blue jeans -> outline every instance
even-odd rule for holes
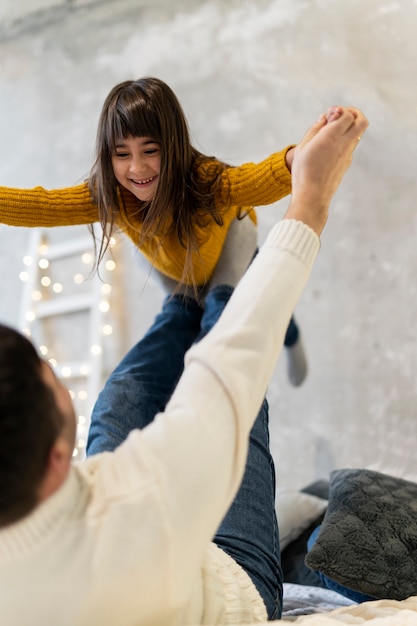
[[[177,296],[167,297],[160,312],[144,337],[130,351],[110,376],[93,409],[87,447],[88,455],[113,449],[123,442],[133,428],[143,428],[152,421],[156,413],[163,411],[182,373],[184,356],[189,347],[204,336],[217,321],[232,292],[232,287],[218,286],[207,294],[203,309],[194,299]],[[246,469],[241,486],[233,503],[219,527],[213,541],[243,567],[254,583],[265,603],[269,619],[280,618],[282,607],[282,572],[280,564],[279,539],[275,508],[275,468],[269,449],[268,406],[265,400],[251,431]]]
[[[318,571],[315,573],[317,573],[323,586],[344,596],[355,602],[359,603],[376,600],[376,598],[351,589],[343,585],[328,577],[324,574]],[[307,542],[308,551],[310,551],[316,541],[320,531],[320,525],[314,529]]]

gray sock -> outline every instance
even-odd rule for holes
[[[297,387],[301,385],[307,377],[308,369],[307,359],[300,334],[297,340],[293,345],[286,347],[287,372],[289,380],[292,385]]]
[[[235,287],[247,269],[255,253],[257,246],[257,227],[247,215],[246,217],[240,220],[234,219],[229,228],[221,254],[209,284],[210,290],[216,286],[221,285],[227,285]]]

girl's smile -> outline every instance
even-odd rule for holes
[[[119,184],[131,192],[141,201],[149,201],[154,197],[158,182],[161,163],[161,155],[160,144],[150,137],[134,137],[130,136],[125,139],[123,137],[116,145],[112,157],[112,163],[114,174]]]

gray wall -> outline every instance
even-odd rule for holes
[[[296,390],[287,383],[283,354],[270,389],[272,447],[277,466],[278,485],[299,487],[337,467],[369,467],[415,479],[417,475],[413,461],[417,433],[415,404],[417,351],[416,328],[417,219],[416,215],[417,105],[415,38],[417,11],[416,1],[350,0],[180,0],[96,2],[3,2],[0,12],[0,89],[1,183],[8,186],[68,186],[84,179],[91,161],[98,114],[105,95],[116,82],[144,75],[157,75],[172,85],[187,112],[195,143],[204,151],[235,164],[259,159],[301,137],[310,123],[330,104],[358,105],[367,115],[371,124],[355,155],[354,162],[335,199],[316,267],[296,312],[308,352],[310,371],[306,384]],[[129,241],[119,247],[119,266],[114,278],[119,295],[111,307],[120,330],[106,359],[110,367],[145,330],[161,304],[161,292],[136,265]],[[1,321],[13,323],[17,320],[22,285],[18,278],[28,240],[28,230],[0,226]],[[287,199],[273,206],[259,209],[261,239],[287,206]]]

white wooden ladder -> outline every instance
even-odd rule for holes
[[[25,334],[29,335],[43,356],[51,362],[58,377],[63,379],[71,393],[78,418],[77,434],[74,457],[83,458],[91,410],[103,383],[103,353],[106,336],[112,333],[112,326],[109,320],[111,287],[106,278],[115,265],[108,255],[100,267],[100,277],[92,271],[94,260],[94,239],[85,227],[65,227],[65,239],[56,241],[54,229],[36,228],[31,233],[28,253],[23,258],[25,269],[20,276],[24,282],[21,304],[19,327]]]

